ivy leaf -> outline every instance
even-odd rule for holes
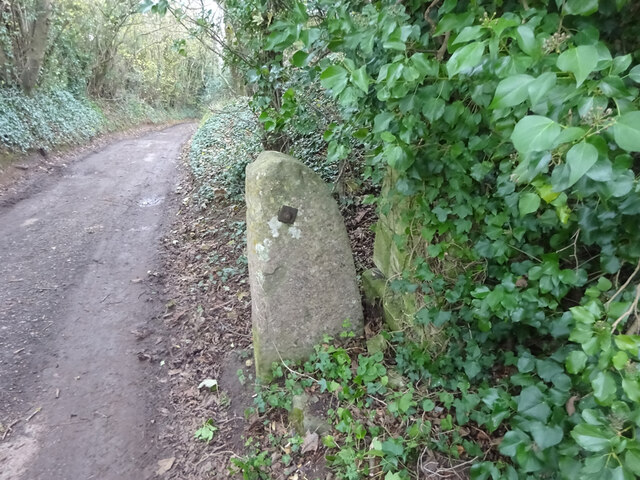
[[[631,53],[623,56],[618,56],[613,59],[613,62],[611,72],[612,75],[617,75],[625,71],[630,65],[632,61]]]
[[[299,68],[306,66],[310,54],[301,50],[300,50],[293,54],[291,62],[293,65]]]
[[[434,37],[445,34],[448,31],[456,31],[465,26],[472,24],[474,20],[474,12],[471,10],[466,11],[468,12],[457,14],[452,13],[444,15],[439,21],[433,34]]]
[[[579,446],[588,451],[593,452],[600,452],[610,447],[611,443],[610,432],[606,431],[606,427],[586,424],[580,424],[575,427],[571,433],[571,435]]]
[[[598,10],[599,0],[567,0],[564,6],[564,13],[571,15],[581,15],[585,16],[590,15],[594,13]]]
[[[617,347],[624,350],[633,355],[638,356],[640,352],[640,340],[637,336],[625,335],[617,335],[614,340]],[[620,307],[626,308],[626,304],[622,303]]]
[[[519,47],[528,55],[533,56],[538,50],[538,45],[536,41],[534,31],[530,26],[526,25],[520,25],[516,30],[516,37]]]
[[[430,58],[427,54],[423,53],[415,53],[411,58],[411,63],[416,69],[419,73],[425,76],[437,76],[439,71],[439,66],[438,62]]]
[[[446,105],[444,100],[440,98],[429,98],[424,104],[422,108],[422,112],[425,117],[432,123],[439,119],[444,114]]]
[[[489,461],[483,461],[485,462],[476,463],[469,469],[470,478],[480,480],[485,480],[491,478],[500,478],[500,472],[494,463]],[[507,476],[504,478],[516,478]]]
[[[156,2],[155,1],[152,7],[152,12],[158,14],[163,17],[166,13],[169,7],[168,0],[160,0]]]
[[[368,89],[371,79],[367,73],[366,66],[363,66],[358,69],[353,71],[351,75],[351,81],[361,90],[365,93],[368,93]]]
[[[455,51],[451,57],[447,62],[446,66],[449,78],[454,76],[459,73],[468,73],[481,62],[485,50],[486,42],[475,42],[467,45]]]
[[[401,27],[398,27],[387,37],[383,43],[383,48],[401,51],[406,51],[406,41],[411,32],[411,25],[405,25]]]
[[[608,372],[601,371],[591,382],[592,387],[594,390],[594,396],[602,405],[609,405],[616,399],[617,393],[617,389],[616,382],[613,376]]]
[[[488,108],[494,109],[510,107],[518,105],[525,101],[529,95],[529,85],[534,79],[530,75],[520,74],[503,79],[498,85],[493,100]]]
[[[628,75],[631,80],[637,83],[640,83],[640,65],[635,65],[631,70]]]
[[[625,455],[625,465],[636,475],[640,476],[640,451],[628,449]]]
[[[476,25],[472,26],[468,26],[462,29],[462,30],[452,43],[453,46],[460,43],[465,43],[476,40],[482,35],[485,28],[480,25]]]
[[[533,213],[537,211],[540,205],[541,201],[540,197],[536,193],[528,192],[528,193],[521,194],[518,205],[521,218],[530,213]]]
[[[374,124],[373,133],[380,133],[386,131],[388,128],[390,123],[395,117],[393,113],[388,111],[384,111],[376,115],[374,119]]]
[[[622,370],[626,365],[628,361],[628,356],[625,352],[621,351],[619,351],[613,356],[611,360],[614,367],[618,370]]]
[[[567,357],[565,363],[566,368],[569,373],[574,374],[578,374],[585,368],[588,357],[583,351],[577,350],[571,352]]]
[[[619,147],[630,152],[640,152],[640,111],[633,111],[624,114],[618,117],[613,129],[614,138]]]
[[[598,87],[603,94],[608,97],[613,98],[623,98],[627,97],[631,94],[620,77],[616,76],[608,76],[599,83]]]
[[[532,105],[537,105],[554,86],[555,86],[557,78],[555,73],[551,72],[547,72],[534,79],[527,85],[529,97]]]
[[[533,422],[530,427],[531,433],[535,442],[541,450],[557,445],[562,441],[564,434],[563,428],[558,425],[553,425],[549,426],[540,422]]]
[[[640,402],[640,383],[636,380],[630,379],[625,377],[622,381],[622,387],[624,391],[631,400],[635,402]]]
[[[297,30],[295,26],[284,23],[277,24],[274,24],[274,30],[269,35],[266,41],[265,48],[267,50],[274,50],[283,49],[291,45],[296,39]]]
[[[338,65],[331,65],[323,71],[320,77],[321,84],[326,88],[332,90],[333,94],[337,96],[345,89],[348,81],[348,72],[342,67]]]
[[[581,138],[587,133],[583,128],[577,127],[566,127],[562,132],[556,140],[557,145],[564,143],[572,143]]]
[[[388,131],[382,131],[380,134],[380,138],[386,143],[395,143],[397,139],[397,137]]]
[[[601,426],[605,425],[608,421],[601,410],[587,408],[582,411],[581,415],[585,422],[590,425]]]
[[[599,56],[597,48],[591,45],[587,45],[568,49],[559,56],[557,61],[557,65],[559,69],[565,72],[570,72],[574,74],[578,87],[585,81],[588,75],[596,69],[599,60]]]
[[[147,13],[151,10],[155,3],[151,0],[142,0],[139,5],[137,9],[138,13]]]
[[[524,117],[517,123],[511,136],[511,139],[516,149],[521,153],[525,153],[548,150],[556,147],[556,140],[562,131],[561,126],[554,121],[546,117],[542,116],[533,115]]]
[[[562,366],[558,363],[550,359],[536,359],[536,370],[538,374],[544,381],[548,382],[552,382],[556,379],[561,375],[563,375],[564,370]]]
[[[567,153],[566,158],[566,162],[570,170],[569,177],[569,181],[565,188],[569,188],[585,175],[590,168],[597,162],[598,154],[597,148],[585,141],[583,141],[575,145]]]
[[[396,145],[390,147],[385,150],[385,155],[388,165],[400,171],[406,171],[413,163],[414,159],[408,155],[406,151],[401,147]]]
[[[505,434],[502,441],[499,446],[500,453],[504,455],[509,457],[513,457],[517,454],[518,448],[522,445],[529,445],[531,441],[528,435],[523,432],[519,430],[515,429],[510,431]]]
[[[545,423],[551,413],[549,406],[545,403],[543,394],[537,386],[529,386],[522,390],[517,400],[518,412],[525,416]]]
[[[570,310],[574,320],[579,323],[592,324],[596,321],[596,317],[593,312],[592,312],[587,308],[583,306],[571,307]]]

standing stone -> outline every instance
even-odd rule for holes
[[[247,242],[252,308],[253,336],[257,377],[269,380],[272,362],[283,359],[300,360],[309,356],[325,334],[337,337],[344,329],[343,323],[348,319],[352,325],[348,328],[358,335],[363,331],[363,315],[353,259],[345,226],[339,210],[326,185],[316,173],[292,157],[276,152],[264,152],[246,168]]]

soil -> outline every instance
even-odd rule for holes
[[[164,361],[170,354],[165,348],[166,333],[161,319],[166,310],[158,252],[162,236],[175,211],[176,172],[181,146],[196,129],[193,124],[183,124],[136,138],[123,139],[87,155],[43,166],[39,161],[28,162],[24,178],[6,180],[0,203],[0,349],[0,480],[146,479],[172,466],[172,454],[158,437],[169,411]]]
[[[244,438],[248,424],[245,420],[245,410],[253,405],[254,387],[250,325],[250,301],[245,252],[245,212],[243,206],[227,202],[221,194],[208,208],[201,207],[195,193],[199,186],[185,165],[182,172],[180,186],[180,207],[176,220],[164,240],[165,297],[167,301],[167,311],[163,317],[169,336],[167,343],[170,354],[167,361],[170,408],[170,418],[160,436],[162,443],[172,447],[176,462],[165,478],[185,480],[207,478],[225,479],[230,477],[230,458],[241,458],[244,452]],[[217,429],[213,438],[207,442],[194,440],[194,433],[209,419]],[[206,379],[217,381],[217,386],[212,389],[198,386]]]

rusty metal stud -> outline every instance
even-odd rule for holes
[[[278,220],[283,223],[291,225],[293,224],[296,218],[298,210],[296,208],[284,205],[280,209],[278,213]]]

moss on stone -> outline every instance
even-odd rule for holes
[[[386,280],[383,274],[377,269],[370,269],[362,273],[361,277],[362,287],[365,298],[366,301],[373,305],[378,302],[383,298],[386,284]]]

